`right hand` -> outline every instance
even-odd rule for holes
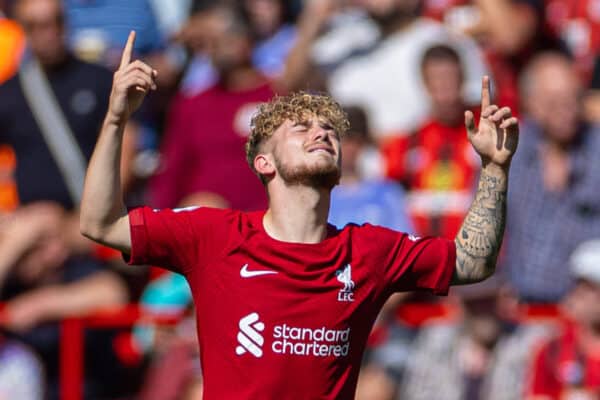
[[[127,120],[131,114],[139,108],[144,98],[148,91],[156,89],[155,78],[158,72],[140,60],[131,62],[132,55],[135,38],[135,31],[132,31],[129,36],[123,52],[119,68],[114,74],[114,79],[109,104],[109,115],[111,120],[121,123]]]

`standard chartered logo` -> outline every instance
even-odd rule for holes
[[[340,330],[324,327],[316,328],[296,327],[285,324],[273,326],[273,340],[270,348],[275,354],[282,355],[325,357],[331,356],[338,357],[344,357],[349,354],[350,346],[350,328]],[[253,312],[240,319],[237,337],[238,344],[235,352],[239,356],[249,353],[258,358],[263,356],[264,339],[262,333],[265,329],[265,324],[261,322],[258,313]]]
[[[240,356],[248,352],[258,358],[263,356],[262,347],[264,343],[264,338],[259,332],[264,331],[264,323],[259,321],[259,315],[255,312],[254,312],[242,318],[239,322],[239,328],[240,330],[237,335],[237,339],[239,344],[236,348],[236,354]]]
[[[272,349],[276,354],[285,354],[322,357],[331,356],[339,357],[348,355],[350,344],[350,328],[342,330],[329,329],[322,327],[313,329],[307,328],[295,327],[285,324],[274,326]]]

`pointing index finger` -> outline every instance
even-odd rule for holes
[[[119,68],[119,69],[123,69],[129,64],[131,60],[136,33],[132,30],[129,35],[124,49],[122,55],[121,62]]]
[[[489,76],[485,75],[482,79],[481,103],[481,108],[482,112],[491,104],[490,95],[490,81]]]

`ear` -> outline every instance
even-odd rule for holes
[[[254,167],[257,172],[263,176],[267,176],[271,175],[275,173],[275,166],[273,162],[269,156],[265,154],[258,154],[254,159]]]

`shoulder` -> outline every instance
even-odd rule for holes
[[[153,208],[146,206],[132,208],[129,213],[132,224],[140,223],[149,219],[157,218],[165,220],[175,220],[186,221],[192,225],[197,224],[207,224],[232,222],[242,217],[242,212],[229,209],[222,209],[207,207],[193,206],[178,208]]]
[[[205,220],[209,219],[220,220],[224,222],[239,219],[243,216],[243,213],[239,211],[231,209],[223,209],[210,207],[196,206],[191,206],[187,207],[168,209],[173,215],[185,215],[194,220]]]
[[[411,241],[414,237],[406,233],[393,230],[382,226],[366,223],[359,225],[354,223],[350,223],[341,228],[341,233],[347,234],[356,245],[362,246],[366,246],[370,248],[385,248],[392,243],[398,242],[406,239]]]

